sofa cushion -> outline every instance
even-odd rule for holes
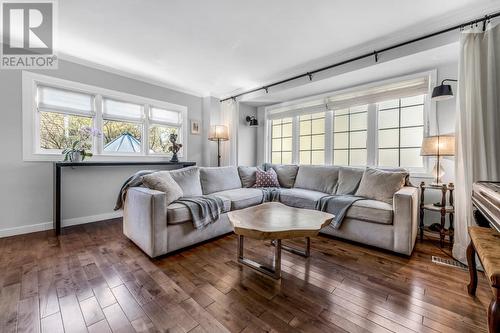
[[[245,188],[249,188],[254,186],[256,181],[256,177],[257,167],[239,166],[238,169],[239,176],[241,180],[241,186]]]
[[[179,203],[172,203],[167,206],[167,224],[179,224],[193,221],[192,220],[192,216],[188,208],[184,205]],[[229,199],[225,198],[220,198],[223,200],[224,212],[228,212],[231,207],[231,203]]]
[[[354,194],[358,187],[364,172],[363,168],[344,167],[340,167],[339,172],[338,180],[335,193],[338,195],[350,194]]]
[[[238,188],[241,188],[241,181],[238,172],[238,168],[234,166],[229,166],[227,167],[204,167],[200,168],[200,178],[203,194],[209,194],[226,190]]]
[[[393,223],[393,206],[385,202],[373,200],[359,200],[350,207],[346,213],[345,218],[349,218],[375,223],[381,224],[385,224],[389,225]]]
[[[364,172],[360,183],[355,195],[360,196],[379,201],[383,201],[392,205],[393,198],[394,194],[404,186],[408,174],[405,172],[399,172],[388,171],[367,167]]]
[[[219,197],[229,199],[231,202],[231,210],[236,210],[245,208],[256,205],[262,203],[263,199],[263,193],[261,189],[255,188],[239,188],[241,189],[236,189],[217,192],[213,194]]]
[[[282,189],[280,193],[280,201],[286,205],[298,208],[315,209],[316,202],[321,198],[328,195],[328,194],[321,192],[314,191],[310,190],[297,188],[291,189]]]
[[[299,167],[298,165],[289,165],[273,164],[265,163],[264,166],[264,170],[274,169],[278,176],[278,180],[281,187],[286,188],[292,188],[294,185]]]
[[[410,179],[410,177],[409,170],[401,167],[388,167],[379,166],[377,169],[390,172],[397,172],[406,173],[405,183],[404,186],[410,186],[414,187],[411,182]]]
[[[172,177],[169,171],[157,171],[142,177],[142,181],[145,186],[151,189],[159,191],[164,192],[166,197],[166,205],[167,205],[183,196],[183,192],[179,185],[175,181]]]
[[[298,171],[294,186],[294,188],[298,188],[307,189],[315,191],[322,192],[329,194],[333,194],[337,183],[339,171],[339,167],[331,166],[319,166],[301,165]]]
[[[257,169],[256,174],[256,181],[254,187],[280,187],[279,181],[278,180],[277,175],[274,169],[270,169],[266,171],[260,170],[262,169]]]
[[[183,192],[183,196],[187,197],[194,196],[199,196],[203,195],[202,190],[200,179],[200,173],[198,167],[189,167],[181,169],[169,171],[172,177],[180,187]]]

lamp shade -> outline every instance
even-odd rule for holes
[[[420,156],[455,156],[455,135],[440,135],[438,136],[433,136],[425,137],[422,142],[421,151]]]
[[[432,98],[433,100],[440,101],[449,99],[453,98],[453,94],[452,90],[451,85],[442,84],[438,86],[437,86],[433,89]]]
[[[211,126],[208,139],[211,141],[225,141],[229,140],[229,135],[227,126],[223,125],[214,125],[212,126]]]

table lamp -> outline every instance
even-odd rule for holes
[[[455,139],[454,135],[438,135],[436,136],[431,136],[423,138],[420,156],[433,156],[437,157],[436,163],[432,171],[432,173],[436,178],[434,183],[431,183],[432,186],[441,186],[442,184],[440,181],[443,176],[444,176],[445,172],[440,163],[440,156],[455,156]]]
[[[217,141],[218,163],[219,168],[221,165],[220,144],[221,141],[228,141],[229,139],[229,135],[227,126],[223,125],[212,125],[210,129],[208,140],[213,141]]]

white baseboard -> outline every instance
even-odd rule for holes
[[[0,238],[24,234],[49,230],[53,229],[53,222],[45,222],[36,224],[23,226],[0,229]],[[121,210],[113,212],[89,216],[67,219],[61,221],[63,227],[65,227],[95,222],[122,217],[123,213]]]
[[[90,223],[95,222],[111,219],[118,218],[123,216],[123,211],[119,210],[121,211],[117,211],[95,215],[82,217],[67,219],[65,219],[61,221],[62,227],[74,226],[75,225]]]
[[[52,229],[54,223],[50,222],[44,222],[46,223],[42,223],[31,225],[23,226],[0,229],[0,238],[6,237],[23,234],[37,232]]]

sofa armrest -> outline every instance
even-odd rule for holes
[[[151,257],[155,257],[167,253],[167,216],[166,193],[141,187],[133,187],[128,190],[124,207],[123,222],[123,231],[125,235]]]
[[[395,193],[393,199],[394,219],[393,223],[394,227],[394,248],[396,252],[402,253],[407,255],[411,255],[417,237],[418,227],[419,190],[415,187],[405,186]]]

